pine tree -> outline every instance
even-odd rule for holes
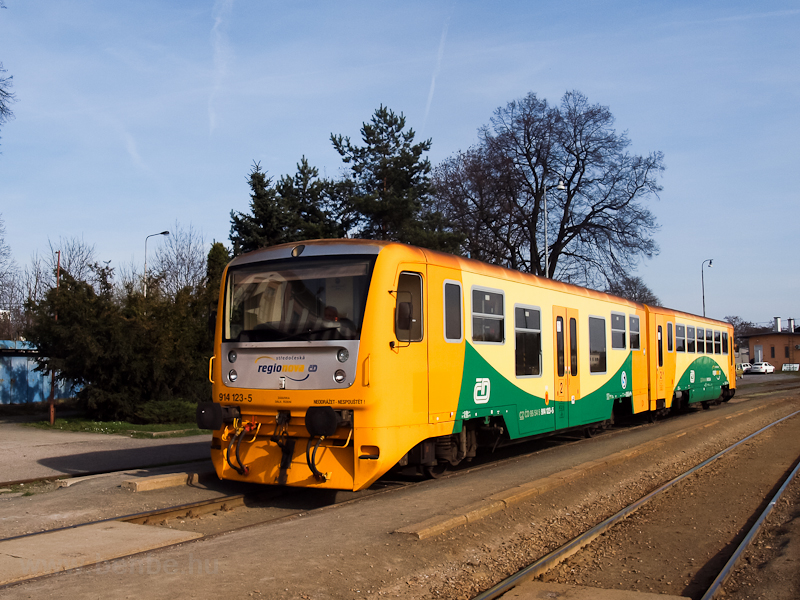
[[[415,133],[413,129],[406,129],[406,118],[381,105],[375,112],[369,123],[363,123],[361,130],[363,146],[352,145],[350,138],[331,134],[331,141],[351,171],[352,193],[348,201],[358,217],[357,236],[370,239],[393,240],[436,249],[456,251],[461,237],[447,230],[441,215],[434,210],[432,205],[431,166],[429,160],[423,156],[431,147],[431,139],[414,144]]]
[[[270,178],[261,169],[260,163],[254,162],[250,173],[248,182],[251,190],[251,214],[237,213],[231,210],[231,232],[230,237],[235,255],[288,241],[284,239],[285,233],[290,224],[290,214],[282,204]]]
[[[343,237],[345,233],[341,224],[338,224],[328,209],[328,196],[326,192],[329,182],[318,179],[318,169],[309,165],[304,155],[297,167],[297,173],[293,176],[284,175],[275,187],[283,207],[288,212],[291,223],[290,231],[286,232],[287,241],[298,241],[312,239],[337,238]]]
[[[293,176],[285,175],[274,185],[262,170],[259,163],[255,163],[249,175],[249,183],[251,190],[251,214],[231,212],[231,239],[234,255],[278,244],[313,239],[342,237],[347,231],[337,218],[334,199],[329,190],[335,188],[333,183],[318,178],[318,170],[308,164],[307,158],[303,157],[297,167],[297,173]]]

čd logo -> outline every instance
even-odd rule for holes
[[[488,403],[490,396],[490,378],[476,378],[476,383],[474,389],[474,402],[477,404],[483,404]]]

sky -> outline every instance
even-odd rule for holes
[[[360,141],[359,128],[381,104],[403,114],[420,139],[432,138],[429,160],[434,165],[477,142],[477,129],[488,123],[494,110],[531,92],[556,104],[567,90],[578,90],[611,110],[618,132],[627,131],[633,153],[664,152],[663,191],[648,204],[659,222],[659,255],[640,264],[637,273],[667,307],[702,314],[703,278],[707,315],[718,319],[732,314],[764,325],[776,316],[800,319],[800,278],[797,267],[800,206],[795,178],[800,148],[800,10],[796,1],[541,1],[279,2],[235,0],[138,0],[134,2],[31,0],[5,0],[0,13],[0,61],[13,80],[15,118],[0,128],[0,211],[13,257],[24,268],[33,254],[49,252],[49,241],[79,237],[96,248],[97,257],[117,267],[143,264],[145,236],[167,229],[192,227],[207,240],[228,242],[231,211],[249,211],[248,172],[256,161],[273,177],[294,173],[303,155],[326,177],[340,176],[344,165],[329,141],[332,132]],[[162,240],[158,237],[148,240],[148,259]]]

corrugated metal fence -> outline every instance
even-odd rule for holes
[[[6,340],[0,340],[0,404],[20,404],[42,402],[49,400],[51,388],[51,373],[44,373],[35,370],[38,365],[38,353],[35,347],[27,342],[18,342]],[[57,381],[55,389],[55,399],[72,398],[77,391],[71,383],[61,381]]]

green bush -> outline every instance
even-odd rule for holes
[[[171,399],[173,400],[155,401],[148,401],[138,406],[135,411],[136,421],[142,423],[158,424],[175,423],[185,423],[195,421],[197,404],[193,402],[180,399]]]
[[[41,368],[81,385],[78,400],[88,418],[146,423],[194,422],[196,403],[210,396],[207,367],[213,341],[209,330],[210,310],[217,293],[213,287],[196,289],[185,288],[173,296],[164,295],[155,284],[146,298],[135,289],[129,288],[122,294],[114,291],[110,283],[111,271],[95,264],[93,285],[62,273],[60,289],[49,291],[41,302],[28,304],[32,319],[25,336],[37,346],[42,355]]]

